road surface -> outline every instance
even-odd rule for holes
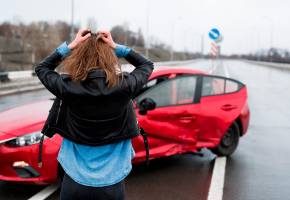
[[[289,90],[290,86],[290,72],[281,71],[276,69],[266,67],[238,61],[225,61],[220,65],[216,65],[213,69],[213,63],[209,60],[204,60],[190,64],[187,64],[186,67],[204,70],[219,75],[226,76],[240,80],[248,86],[249,104],[251,111],[251,115],[250,126],[247,135],[241,138],[239,146],[236,152],[229,158],[227,158],[224,168],[224,176],[218,174],[217,177],[224,181],[224,189],[221,184],[219,192],[223,200],[273,200],[290,199],[290,156],[290,145],[288,144],[290,140],[290,94]],[[203,150],[204,156],[183,155],[160,159],[152,161],[149,167],[142,165],[134,166],[133,171],[126,180],[126,191],[128,200],[164,200],[204,200],[208,199],[209,190],[215,189],[211,185],[215,180],[212,179],[213,170],[216,166],[215,156],[207,150]],[[32,186],[24,186],[10,183],[0,182],[0,199],[27,199],[37,193],[42,191],[46,187]],[[52,96],[47,92],[43,90],[34,92],[17,95],[2,97],[0,99],[0,110],[36,100],[48,98]],[[59,199],[59,189],[46,199]]]

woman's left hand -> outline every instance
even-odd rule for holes
[[[79,30],[75,38],[68,46],[71,50],[75,48],[77,45],[81,43],[87,39],[91,36],[91,31],[88,29],[83,29]]]

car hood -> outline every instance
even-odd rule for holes
[[[13,138],[15,138],[15,136],[2,132],[0,132],[0,144],[6,142],[4,141],[11,140]]]
[[[44,123],[47,117],[50,108],[53,102],[50,100],[44,100],[46,101],[41,101],[20,106],[0,112],[0,141],[5,140],[10,138],[24,135],[30,133],[41,130]]]

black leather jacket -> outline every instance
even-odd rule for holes
[[[47,89],[56,96],[55,100],[47,120],[42,131],[46,135],[51,137],[53,134],[57,133],[68,139],[77,143],[89,145],[101,145],[115,142],[123,139],[135,137],[139,134],[135,112],[133,107],[132,100],[141,89],[148,79],[153,70],[153,63],[131,49],[125,59],[130,63],[136,67],[131,73],[123,72],[123,78],[117,86],[109,89],[106,85],[106,75],[104,71],[100,69],[92,70],[85,81],[80,82],[72,81],[69,75],[61,75],[54,71],[62,59],[60,54],[56,51],[46,58],[36,67],[35,71],[40,80]]]

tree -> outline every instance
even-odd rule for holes
[[[61,41],[69,41],[70,39],[70,25],[67,23],[63,21],[57,21],[55,24],[56,28],[57,26],[57,31],[60,37]]]
[[[113,38],[116,43],[124,44],[125,42],[125,31],[123,27],[119,25],[112,27],[111,32]]]
[[[2,36],[6,38],[11,38],[13,34],[12,29],[12,24],[9,23],[9,22],[5,22],[1,24],[0,27],[0,36]]]
[[[143,47],[145,46],[145,43],[143,34],[141,29],[139,28],[138,30],[136,42],[136,46]]]

